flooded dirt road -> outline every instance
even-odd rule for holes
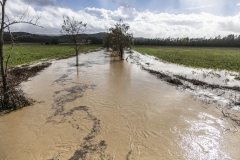
[[[69,159],[73,160],[78,159],[112,159],[117,160],[144,159],[170,159],[188,160],[202,159],[206,160],[213,159],[223,160],[230,159],[240,159],[239,144],[240,138],[239,127],[232,122],[224,118],[219,110],[215,106],[211,106],[206,109],[201,101],[195,99],[190,93],[179,91],[176,87],[163,82],[147,72],[142,70],[140,66],[126,61],[116,61],[103,51],[83,54],[79,57],[81,65],[77,68],[74,66],[75,58],[66,59],[52,62],[53,64],[42,72],[37,76],[22,84],[25,91],[38,102],[32,106],[23,109],[0,117],[0,159],[22,159],[26,160],[39,159],[58,159],[62,160]]]

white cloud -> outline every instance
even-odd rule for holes
[[[112,11],[101,8],[87,8],[80,10],[76,12],[68,8],[59,7],[55,6],[46,6],[38,10],[21,2],[21,1],[16,0],[14,1],[9,1],[7,5],[7,13],[12,16],[22,13],[26,10],[27,6],[28,7],[30,16],[41,15],[41,19],[39,21],[39,25],[43,25],[43,29],[32,26],[21,24],[12,27],[13,31],[27,31],[33,33],[56,34],[60,34],[62,19],[62,15],[66,15],[73,16],[87,24],[87,33],[106,32],[109,28],[113,26],[119,18],[123,18],[126,23],[130,24],[131,30],[135,37],[146,37],[153,38],[160,37],[158,38],[173,37],[214,37],[219,35],[224,36],[230,34],[240,34],[240,14],[231,17],[219,16],[203,12],[199,14],[180,14],[158,13],[154,13],[150,11],[139,11],[135,9],[130,7],[126,7],[122,6],[117,9]]]
[[[238,6],[240,6],[240,3],[237,3],[239,4],[235,4]]]

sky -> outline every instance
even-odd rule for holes
[[[60,35],[62,20],[63,15],[67,15],[85,23],[87,23],[87,29],[85,33],[90,33],[107,32],[109,28],[114,26],[114,25],[121,17],[124,22],[130,24],[130,32],[133,32],[134,37],[155,38],[168,38],[166,37],[179,38],[186,37],[195,38],[204,37],[209,38],[213,38],[219,35],[224,36],[231,34],[240,35],[240,0],[7,0],[6,13],[10,18],[16,18],[27,10],[28,16],[29,18],[37,15],[41,17],[38,21],[38,25],[42,26],[43,28],[22,24],[13,25],[11,28],[13,32],[21,31],[28,32],[35,34],[43,34]]]

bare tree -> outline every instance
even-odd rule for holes
[[[15,24],[22,23],[24,23],[40,27],[42,26],[38,26],[37,23],[40,18],[40,16],[35,16],[31,17],[30,18],[28,9],[21,15],[16,16],[14,17],[10,17],[5,13],[5,9],[7,1],[8,0],[0,0],[1,11],[0,24],[1,22],[0,31],[0,65],[1,69],[2,87],[2,94],[3,92],[2,102],[1,102],[4,109],[8,105],[9,99],[8,91],[9,89],[7,79],[8,62],[10,58],[10,56],[9,54],[7,60],[4,60],[4,52],[3,48],[4,42],[4,33],[5,31],[9,33],[11,37],[11,39],[13,44],[14,39],[13,35],[12,35],[10,27]]]
[[[74,17],[70,18],[69,16],[63,16],[63,21],[61,33],[64,34],[68,35],[70,38],[71,43],[73,43],[76,55],[76,66],[78,66],[78,54],[82,44],[84,43],[82,38],[82,34],[85,32],[87,24],[82,22],[82,21],[75,20],[75,18]]]
[[[113,50],[119,52],[119,54],[122,61],[123,59],[124,49],[127,48],[131,48],[133,44],[133,36],[132,34],[128,32],[130,28],[131,27],[127,24],[125,22],[124,24],[122,19],[121,19],[114,25],[116,26],[109,29],[111,37],[110,41],[110,45]]]

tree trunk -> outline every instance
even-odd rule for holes
[[[123,53],[124,51],[122,46],[120,46],[120,57],[122,61],[123,59]]]
[[[78,46],[76,38],[74,40],[75,46],[76,60],[76,66],[78,66],[78,53],[79,49],[78,51]]]
[[[76,52],[76,66],[78,66],[78,52]]]
[[[5,12],[5,5],[6,1],[3,1],[2,8],[2,19],[1,23],[0,36],[0,63],[1,71],[2,83],[3,101],[4,108],[8,102],[8,92],[7,83],[5,70],[4,65],[4,61],[3,46],[4,42],[3,38],[4,32],[4,28]]]
[[[1,69],[2,85],[3,100],[3,104],[4,108],[7,106],[5,106],[8,102],[8,96],[7,91],[8,93],[7,86],[6,74],[5,71],[4,64],[3,49],[3,37],[4,36],[0,35],[0,61]]]

